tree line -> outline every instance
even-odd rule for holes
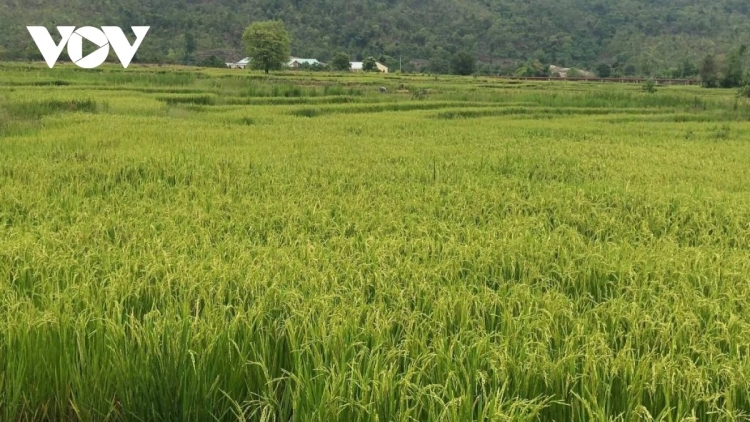
[[[688,60],[684,60],[679,68],[668,75],[675,78],[699,76],[702,86],[709,88],[741,88],[740,95],[750,97],[750,73],[746,71],[746,59],[747,47],[743,45],[719,60],[712,54],[707,55],[698,67]],[[263,70],[267,73],[271,70],[280,70],[290,57],[290,37],[282,22],[278,21],[255,22],[245,29],[242,38],[247,54],[252,58],[250,67]],[[450,62],[451,72],[460,75],[470,75],[476,73],[476,58],[468,52],[458,52]],[[542,64],[538,59],[517,67],[516,76],[550,76],[551,66]],[[338,52],[328,66],[318,65],[306,68],[313,70],[335,70],[342,71],[350,69],[350,56],[343,52]],[[619,66],[612,67],[603,63],[596,67],[596,75],[603,78],[619,75]],[[363,63],[363,71],[377,71],[377,63],[374,57],[367,57]],[[648,92],[655,92],[655,86],[651,82],[643,88]],[[382,62],[387,62],[387,58],[380,58]],[[573,72],[577,69],[570,69],[569,73]]]
[[[295,56],[312,57],[329,64],[339,52],[347,52],[355,62],[369,58],[402,58],[403,70],[410,72],[445,73],[467,72],[460,56],[470,55],[475,58],[473,73],[492,75],[530,71],[528,65],[537,62],[601,73],[609,69],[613,76],[675,76],[693,73],[707,52],[718,56],[737,45],[750,44],[750,8],[745,0],[500,0],[356,0],[90,0],[40,0],[33,2],[7,0],[0,2],[0,60],[35,60],[39,56],[25,29],[25,25],[42,25],[53,31],[55,25],[148,25],[152,28],[136,58],[140,62],[199,64],[214,56],[222,61],[239,60],[245,52],[241,37],[249,22],[283,20],[290,35],[290,46]],[[682,66],[685,60],[695,64],[693,68]]]

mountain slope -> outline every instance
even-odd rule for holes
[[[593,67],[598,62],[633,64],[642,74],[674,66],[687,57],[694,61],[709,52],[721,52],[750,41],[750,2],[744,0],[357,0],[4,0],[0,5],[0,54],[7,59],[39,58],[25,25],[44,25],[51,29],[54,25],[98,26],[103,25],[148,25],[152,28],[137,57],[142,61],[183,61],[192,38],[195,42],[194,58],[215,54],[225,60],[236,59],[243,55],[240,36],[245,26],[255,20],[282,19],[293,37],[293,55],[314,57],[326,61],[341,49],[353,55],[382,55],[439,61],[462,49],[473,51],[484,63],[502,63],[534,59],[565,66]]]

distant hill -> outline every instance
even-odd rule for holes
[[[482,71],[510,68],[518,62],[536,59],[561,66],[593,69],[600,63],[629,65],[640,74],[649,74],[678,66],[686,57],[695,62],[709,52],[723,52],[743,44],[750,44],[750,1],[745,0],[257,0],[3,0],[0,4],[0,57],[7,59],[39,58],[25,25],[123,26],[148,25],[152,28],[136,59],[151,62],[171,62],[196,61],[213,54],[224,60],[235,60],[244,57],[240,37],[245,26],[256,20],[279,19],[284,21],[293,38],[292,51],[294,55],[327,61],[338,51],[347,51],[353,58],[390,56],[391,67],[401,54],[407,67],[420,64],[436,71],[444,70],[451,56],[461,49],[477,54]]]

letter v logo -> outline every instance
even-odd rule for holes
[[[57,45],[55,44],[49,32],[45,27],[37,26],[29,26],[27,28],[31,35],[39,50],[49,67],[53,68],[63,49],[69,40],[75,30],[75,26],[64,26],[56,27],[61,36],[61,42]]]
[[[125,69],[127,68],[145,37],[150,27],[144,26],[139,26],[131,27],[136,39],[132,47],[130,44],[121,28],[113,26],[103,26],[102,29],[109,41],[110,46],[114,49],[115,53]]]

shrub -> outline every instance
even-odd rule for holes
[[[655,81],[652,79],[648,79],[643,86],[643,91],[649,93],[653,93],[657,92],[656,85]]]

